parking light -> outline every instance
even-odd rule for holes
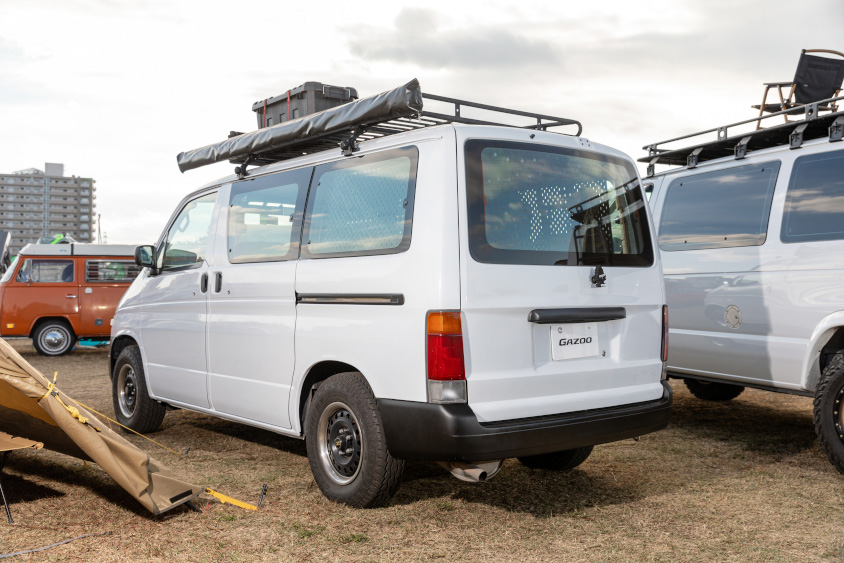
[[[465,403],[467,399],[467,392],[465,376],[462,327],[460,312],[448,311],[428,312],[427,323],[427,356],[428,398],[430,403]]]

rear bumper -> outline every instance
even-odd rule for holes
[[[377,400],[383,423],[388,448],[392,456],[399,459],[414,460],[475,462],[555,452],[631,438],[659,430],[667,426],[672,410],[672,390],[667,381],[663,381],[663,396],[657,401],[536,418],[481,424],[468,405],[441,405],[384,399]]]

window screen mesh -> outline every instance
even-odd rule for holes
[[[320,176],[315,191],[312,190],[313,203],[310,209],[310,223],[308,235],[308,251],[312,254],[328,254],[367,251],[397,248],[401,244],[405,234],[405,223],[408,213],[408,192],[411,181],[411,158],[401,157],[328,171]]]

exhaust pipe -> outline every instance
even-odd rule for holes
[[[503,464],[503,460],[498,460],[474,463],[458,462],[436,462],[441,466],[451,473],[455,477],[463,481],[470,482],[483,482],[497,474]]]

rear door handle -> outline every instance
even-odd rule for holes
[[[201,293],[206,293],[208,289],[208,274],[204,272],[201,276],[200,287],[201,289]]]
[[[71,299],[76,299],[77,297],[77,295],[66,295],[66,298]]]
[[[222,285],[222,273],[220,272],[216,272],[215,275],[215,292],[218,293],[221,291]]]

